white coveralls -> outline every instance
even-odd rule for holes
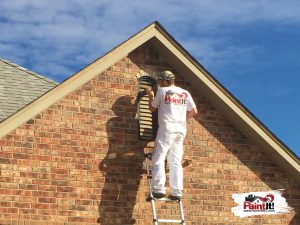
[[[166,193],[165,184],[166,180],[165,169],[165,158],[168,161],[170,170],[170,179],[171,195],[176,196],[182,196],[183,184],[183,172],[181,163],[183,155],[183,143],[186,133],[186,117],[187,111],[189,111],[196,107],[196,106],[189,92],[177,86],[171,86],[167,87],[163,87],[159,88],[154,99],[151,104],[154,108],[158,108],[158,120],[159,128],[155,142],[154,151],[152,157],[152,190],[156,193]]]

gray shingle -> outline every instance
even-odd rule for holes
[[[58,83],[26,69],[16,64],[0,58],[0,122],[4,120],[18,111],[27,105],[31,102],[39,97],[57,85]]]

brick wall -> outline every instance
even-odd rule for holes
[[[152,224],[152,216],[150,204],[144,200],[147,195],[147,183],[142,152],[151,150],[153,143],[142,142],[138,140],[138,122],[135,118],[137,109],[136,100],[137,81],[136,76],[140,69],[155,71],[171,68],[162,57],[148,46],[141,46],[140,48],[77,90],[73,92],[30,120],[15,131],[0,140],[0,224],[39,224],[58,225],[93,224]],[[178,84],[191,92],[198,106],[199,116],[188,123],[188,133],[185,143],[185,155],[192,158],[192,164],[184,168],[184,175],[185,186],[183,203],[185,207],[186,222],[191,225],[260,224],[300,224],[299,214],[300,210],[300,187],[259,149],[250,143],[244,135],[238,130],[209,102],[201,94],[201,90],[193,89],[189,83],[185,82],[181,74],[177,74]],[[233,193],[274,190],[286,189],[284,196],[297,213],[293,212],[289,214],[239,218],[232,215],[231,208],[235,205],[231,197]],[[159,215],[175,218],[178,212],[174,204],[167,205],[158,203]]]

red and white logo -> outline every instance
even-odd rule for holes
[[[187,100],[188,94],[186,92],[182,92],[180,95],[180,93],[176,93],[170,90],[168,92],[167,90],[164,100],[165,104],[172,104],[181,105],[185,105],[187,104]]]
[[[289,213],[293,208],[289,207],[284,197],[282,197],[282,190],[274,190],[276,191],[262,192],[258,192],[238,194],[234,194],[232,195],[234,202],[238,204],[238,206],[232,208],[232,212],[233,212],[235,216],[245,217],[255,215],[270,214]]]

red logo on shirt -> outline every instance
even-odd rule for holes
[[[173,92],[173,91],[170,90],[166,92],[165,99],[165,104],[174,104],[185,105],[187,104],[187,100],[188,94],[186,92],[182,92],[181,94]]]

